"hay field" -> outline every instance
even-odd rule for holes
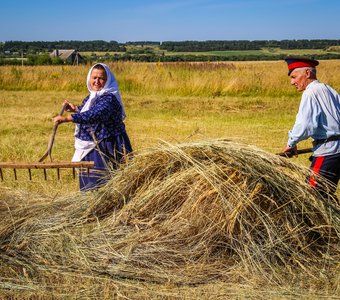
[[[160,141],[175,143],[218,138],[232,139],[237,142],[254,145],[272,153],[280,152],[286,142],[287,132],[293,125],[301,96],[290,86],[285,62],[269,62],[199,63],[176,63],[154,64],[121,62],[110,65],[117,77],[127,113],[126,125],[135,150],[139,151]],[[35,162],[45,152],[52,128],[51,119],[59,112],[62,100],[66,98],[78,104],[88,93],[84,83],[89,66],[56,66],[20,67],[0,67],[0,161]],[[57,182],[51,188],[49,182],[37,180],[33,183],[27,181],[27,173],[21,172],[22,181],[18,183],[6,179],[5,186],[26,187],[47,193],[53,197],[65,192],[77,190],[77,183],[69,179],[68,172],[63,177],[67,184]],[[70,160],[73,152],[73,124],[63,124],[58,130],[53,151],[54,158],[58,161]],[[319,78],[340,91],[340,61],[322,61],[319,70]],[[302,155],[293,160],[308,166],[308,155]],[[302,142],[299,147],[309,147],[311,142]],[[12,173],[7,178],[13,178]]]
[[[285,64],[281,62],[234,63],[156,64],[120,63],[110,65],[118,80],[127,113],[126,126],[136,153],[136,159],[113,177],[109,185],[97,193],[79,195],[76,183],[65,170],[61,183],[51,179],[44,181],[39,173],[31,183],[26,174],[19,174],[20,180],[16,183],[8,173],[5,181],[0,183],[1,295],[22,299],[40,298],[147,299],[208,299],[225,298],[238,299],[335,298],[339,296],[339,216],[335,204],[324,204],[304,184],[308,155],[302,155],[289,161],[270,154],[281,151],[286,142],[287,132],[293,124],[300,97],[289,84]],[[0,67],[0,161],[35,161],[45,152],[52,127],[51,118],[57,114],[64,97],[78,103],[86,94],[84,83],[89,65],[76,67]],[[55,161],[70,160],[73,150],[73,125],[65,123],[58,128],[53,154]],[[340,90],[339,61],[322,61],[319,70],[319,79]],[[301,147],[310,147],[306,141]]]

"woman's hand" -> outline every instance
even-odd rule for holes
[[[71,115],[67,116],[59,116],[59,115],[53,118],[53,123],[56,124],[60,124],[66,122],[71,122],[73,119]]]
[[[77,112],[78,110],[77,106],[65,99],[63,103],[65,106],[66,104],[65,110],[68,112]]]

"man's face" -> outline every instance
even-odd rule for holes
[[[291,84],[294,85],[299,92],[304,91],[307,86],[310,82],[310,76],[311,71],[307,69],[302,69],[296,68],[298,69],[293,70],[291,74],[290,75],[291,80]]]

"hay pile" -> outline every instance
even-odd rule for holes
[[[25,201],[23,196],[13,192],[3,193],[0,197],[0,235],[1,287],[28,282],[43,283],[54,274],[73,273],[86,276],[103,276],[107,278],[141,280],[145,282],[160,283],[198,284],[218,281],[239,282],[259,278],[264,281],[280,283],[292,280],[302,272],[314,278],[321,277],[335,289],[339,289],[339,284],[334,276],[338,272],[340,252],[339,246],[340,228],[339,207],[333,198],[326,202],[310,189],[305,180],[308,170],[294,164],[288,160],[249,146],[219,140],[215,141],[175,145],[164,144],[135,156],[129,165],[118,171],[105,187],[95,192],[74,195],[53,201]]]

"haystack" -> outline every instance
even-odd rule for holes
[[[0,252],[2,287],[11,284],[27,283],[42,284],[57,273],[86,275],[125,280],[129,279],[154,283],[199,284],[219,281],[230,282],[246,282],[255,279],[280,284],[299,277],[301,273],[314,279],[327,281],[335,289],[339,289],[338,277],[340,252],[339,246],[340,228],[339,206],[335,198],[323,199],[304,182],[309,171],[288,160],[253,147],[222,140],[173,145],[164,143],[134,156],[128,164],[114,174],[106,186],[97,191],[83,194],[77,194],[51,201],[40,199],[23,199],[30,196],[11,191],[4,193],[0,196]]]

